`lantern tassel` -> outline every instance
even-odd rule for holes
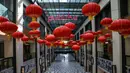
[[[8,40],[12,39],[11,38],[11,37],[8,33],[7,36]]]
[[[93,16],[89,16],[89,20],[93,20]]]
[[[38,19],[36,17],[32,17],[32,21],[36,21]]]
[[[77,51],[74,52],[77,54]]]
[[[126,35],[124,35],[125,40],[128,36]]]

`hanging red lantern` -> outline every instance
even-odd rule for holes
[[[130,28],[130,21],[127,19],[120,19],[116,20],[112,22],[110,27],[109,28],[109,29],[114,31],[121,32],[126,30]]]
[[[93,16],[97,15],[100,11],[100,7],[97,3],[93,2],[90,2],[86,4],[82,7],[82,12],[84,15],[89,17],[89,20],[92,20],[93,18]]]
[[[45,44],[49,47],[51,47],[51,43],[47,41],[46,42]]]
[[[87,41],[87,44],[91,44],[91,41],[94,40],[94,35],[91,33],[85,33],[87,34],[83,34],[82,38],[83,36],[83,40]]]
[[[98,34],[98,32],[93,32],[94,36],[96,37]]]
[[[68,37],[71,39],[72,39],[76,36],[73,34],[72,34]]]
[[[84,33],[94,33],[90,30],[88,30]]]
[[[53,32],[54,35],[58,38],[62,38],[63,39],[65,37],[69,37],[71,33],[71,29],[65,26],[62,26],[55,28]]]
[[[108,28],[108,27],[112,22],[113,20],[110,18],[106,18],[108,17],[104,18],[103,18],[100,23],[102,25],[106,27],[107,30]]]
[[[88,42],[83,41],[79,41],[79,45],[82,46],[86,44]]]
[[[46,40],[50,42],[54,42],[56,39],[56,37],[52,34],[50,34],[46,36]]]
[[[0,23],[2,23],[8,21],[9,21],[6,17],[0,16]]]
[[[34,21],[30,22],[28,26],[30,26],[28,27],[32,29],[35,30],[40,27],[40,24],[38,22]]]
[[[77,27],[76,26],[74,23],[70,22],[69,22],[64,25],[72,30],[73,30]]]
[[[40,31],[38,30],[30,30],[28,34],[32,36],[30,37],[35,37],[35,38],[39,36],[40,35]]]
[[[29,40],[34,41],[36,39],[34,37],[30,37]]]
[[[11,22],[7,21],[8,22],[2,22],[4,23],[0,24],[0,30],[5,33],[6,33],[7,36],[9,36],[13,33],[17,31],[18,28],[17,25]]]
[[[18,32],[15,32],[11,35],[15,38],[18,39],[18,40],[24,36],[25,35],[21,32],[17,31]]]
[[[27,42],[29,39],[25,34],[21,39],[23,42]]]
[[[105,36],[106,38],[110,38],[111,36],[111,34],[110,33],[106,33]]]
[[[103,33],[102,30],[98,30],[97,33],[99,35],[101,35]]]
[[[80,49],[80,46],[76,44],[72,46],[72,50],[77,51]]]
[[[27,16],[32,17],[32,20],[35,21],[36,21],[36,18],[42,15],[42,8],[40,6],[33,4],[29,4],[31,5],[27,6],[25,12]]]
[[[127,38],[130,34],[130,29],[123,31],[122,31],[119,33],[125,37],[123,38]]]
[[[98,39],[99,42],[104,43],[105,43],[106,39],[106,37],[104,36],[100,36]]]
[[[38,39],[37,42],[41,45],[45,43],[45,41],[41,39]]]

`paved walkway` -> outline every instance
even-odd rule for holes
[[[48,70],[44,73],[88,73],[84,71],[83,67],[81,67],[79,63],[75,62],[75,60],[73,56],[68,54],[60,54],[56,57],[55,62],[53,62],[51,66],[50,65],[50,69],[49,67]]]

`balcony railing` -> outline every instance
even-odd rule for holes
[[[6,58],[0,59],[0,73],[13,73],[13,57],[10,57]]]
[[[24,61],[25,61],[35,58],[35,53],[29,53],[31,54],[26,53],[25,55],[24,53]]]
[[[32,60],[25,61],[24,64],[25,69],[25,73],[28,73],[32,71],[36,66],[35,59],[30,59]]]
[[[112,61],[101,58],[98,57],[97,62],[98,67],[99,67],[108,73],[112,73]]]

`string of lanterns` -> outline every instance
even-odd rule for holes
[[[52,34],[47,34],[44,39],[40,39],[40,34],[42,33],[38,30],[37,30],[40,26],[41,25],[37,22],[37,18],[41,16],[43,11],[42,12],[42,8],[39,6],[34,4],[30,4],[30,5],[26,7],[25,14],[33,19],[32,20],[28,25],[32,30],[29,31],[30,38],[21,32],[18,32],[17,30],[18,28],[16,24],[12,22],[11,22],[6,18],[2,16],[0,16],[0,30],[5,33],[6,33],[7,36],[11,36],[11,35],[15,38],[19,40],[20,39],[24,42],[29,42],[27,41],[37,39],[37,42],[41,45],[45,44],[46,45],[49,47],[63,47],[61,48],[67,47],[71,47],[72,49],[72,50],[76,51],[80,49],[80,47],[86,44],[91,44],[93,43],[95,38],[98,38],[98,40],[100,43],[104,43],[109,39],[111,38],[111,33],[107,33],[103,35],[103,31],[101,30],[97,30],[99,31],[94,32],[90,30],[89,30],[82,34],[80,34],[80,40],[74,40],[75,36],[72,32],[76,27],[76,25],[75,24],[71,22],[65,23],[66,24],[55,28]],[[101,20],[100,24],[104,26],[106,30],[109,30],[118,32],[122,35],[126,37],[127,36],[130,34],[130,20],[126,19],[118,19],[113,21],[111,18],[106,17]],[[90,2],[86,4],[82,7],[82,13],[86,16],[88,16],[89,20],[93,20],[94,16],[96,16],[100,11],[100,5],[97,5],[99,4],[92,2]]]

